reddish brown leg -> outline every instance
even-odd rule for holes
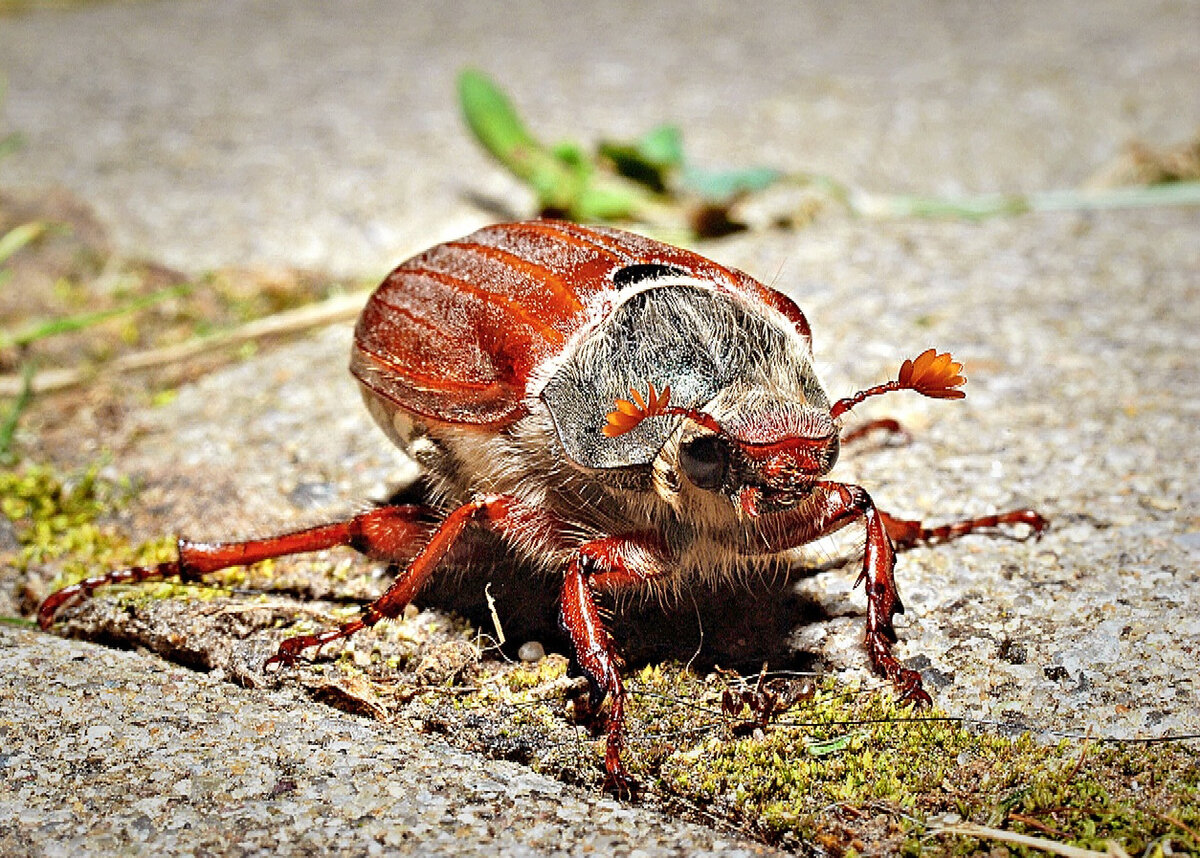
[[[1023,508],[1006,512],[956,522],[933,528],[924,527],[920,521],[900,519],[882,511],[878,512],[889,536],[898,550],[904,550],[920,543],[939,543],[949,541],[979,530],[991,529],[1004,525],[1028,525],[1031,534],[1040,534],[1048,524],[1045,518],[1032,509]]]
[[[631,795],[634,785],[621,761],[621,753],[625,745],[625,711],[626,695],[620,675],[621,661],[611,637],[604,625],[595,601],[595,591],[601,590],[610,592],[644,582],[661,573],[661,548],[654,536],[611,537],[583,544],[569,564],[561,596],[561,622],[571,639],[577,662],[591,684],[590,706],[593,711],[597,710],[607,694],[610,706],[606,727],[606,789],[621,795]]]
[[[375,559],[396,560],[411,552],[413,544],[431,529],[428,519],[430,510],[419,506],[388,506],[371,510],[347,520],[262,539],[234,542],[202,543],[179,538],[177,559],[147,567],[134,567],[95,576],[57,591],[45,599],[38,611],[38,623],[44,630],[51,625],[60,607],[78,596],[86,597],[99,588],[115,584],[130,584],[176,577],[186,582],[199,581],[208,573],[235,566],[247,565],[267,559],[347,545]]]
[[[920,673],[902,666],[892,653],[891,648],[896,639],[892,617],[904,611],[894,581],[895,554],[882,518],[869,495],[861,487],[831,482],[817,482],[813,488],[813,504],[761,518],[757,537],[763,549],[777,552],[787,547],[802,545],[834,532],[859,519],[864,521],[866,534],[863,569],[856,584],[865,581],[868,603],[865,633],[865,643],[873,665],[896,686],[901,699],[920,704],[932,703],[923,688]]]
[[[895,418],[882,418],[871,420],[857,426],[853,429],[840,435],[841,444],[852,444],[876,432],[886,432],[896,437],[901,443],[908,443],[911,439],[911,435]]]
[[[266,661],[267,665],[279,663],[289,666],[294,664],[303,650],[324,645],[349,636],[364,628],[373,626],[383,619],[397,617],[420,591],[438,564],[452,547],[465,528],[472,523],[485,523],[503,530],[519,532],[542,539],[554,539],[559,529],[548,515],[521,505],[513,499],[505,496],[483,496],[459,507],[443,520],[424,547],[381,597],[368,605],[357,618],[320,634],[296,636],[283,641],[276,654]]]

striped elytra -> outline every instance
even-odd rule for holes
[[[720,265],[694,253],[627,232],[558,221],[542,220],[490,226],[462,239],[438,245],[399,265],[374,292],[356,327],[351,370],[362,384],[393,404],[416,415],[452,423],[503,426],[522,416],[529,377],[542,362],[559,354],[581,327],[604,313],[616,292],[648,274],[667,273],[706,281],[719,290],[755,298],[783,313],[804,335],[809,331],[802,313],[792,301],[741,272]]]

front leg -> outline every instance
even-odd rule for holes
[[[595,600],[596,591],[610,592],[643,583],[662,573],[664,552],[655,537],[646,535],[599,539],[582,545],[569,563],[561,594],[561,623],[571,640],[576,660],[591,685],[589,704],[594,711],[608,697],[610,705],[606,728],[607,741],[605,758],[606,788],[621,795],[632,793],[633,784],[621,761],[621,753],[625,745],[625,711],[626,695],[620,675],[623,663],[605,626]]]
[[[892,644],[897,640],[892,618],[903,610],[894,579],[895,553],[883,517],[867,492],[859,486],[830,482],[817,482],[809,499],[797,507],[778,513],[765,515],[758,520],[755,536],[760,551],[773,553],[800,546],[837,531],[857,520],[863,520],[866,532],[863,568],[856,583],[865,582],[868,602],[864,641],[874,667],[895,684],[901,699],[919,704],[931,704],[931,698],[923,688],[920,673],[902,666],[892,653]]]

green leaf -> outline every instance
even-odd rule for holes
[[[638,142],[638,149],[646,160],[652,163],[677,168],[683,166],[684,160],[681,129],[673,125],[661,125],[648,131]]]
[[[575,207],[583,182],[579,163],[570,163],[560,153],[565,151],[561,145],[558,152],[548,149],[529,133],[509,98],[488,76],[478,70],[466,69],[460,73],[457,85],[460,105],[467,125],[483,147],[518,178],[531,186],[537,196],[540,208],[565,212]]]
[[[581,222],[586,222],[620,220],[632,218],[640,211],[645,199],[631,188],[604,186],[591,186],[583,189],[570,212],[571,218]]]
[[[783,175],[780,171],[766,167],[754,167],[732,170],[709,170],[692,167],[683,167],[682,180],[685,187],[703,199],[714,202],[726,202],[740,195],[764,190],[781,179]]]
[[[810,743],[805,746],[810,755],[816,757],[825,756],[839,752],[846,749],[850,744],[852,740],[852,734],[845,734],[845,735],[821,742]]]
[[[508,97],[482,72],[468,68],[459,74],[457,85],[459,101],[465,119],[472,132],[487,151],[507,166],[523,168],[527,151],[541,149],[540,145],[528,132]]]
[[[646,186],[655,193],[665,193],[670,185],[672,176],[683,165],[682,136],[676,126],[663,125],[652,130],[634,142],[602,141],[598,147],[598,154],[611,162],[615,170],[621,175]]]

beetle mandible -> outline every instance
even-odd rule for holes
[[[894,581],[895,547],[950,539],[982,528],[1021,523],[1040,533],[1046,521],[1027,508],[931,528],[881,512],[863,488],[825,479],[838,457],[842,415],[869,396],[909,389],[934,398],[963,397],[961,365],[932,349],[903,363],[897,379],[831,403],[813,368],[810,324],[794,301],[744,274],[691,252],[615,229],[539,220],[491,226],[426,251],[397,267],[373,293],[356,326],[350,366],[372,415],[389,437],[423,467],[436,508],[387,504],[335,523],[264,539],[210,543],[179,539],[177,560],[100,575],[51,594],[38,611],[44,629],[67,600],[104,586],[177,576],[190,582],[221,568],[342,545],[404,567],[386,592],[353,620],[323,633],[286,638],[268,664],[292,665],[302,653],[401,614],[467,527],[491,527],[520,558],[561,580],[560,619],[573,646],[575,663],[589,681],[592,711],[609,699],[604,762],[609,786],[621,792],[631,786],[620,756],[625,744],[624,691],[617,648],[602,620],[598,598],[637,588],[663,591],[786,561],[788,551],[860,521],[867,531],[860,581],[866,584],[865,644],[872,663],[909,702],[930,702],[919,675],[893,656],[893,616],[903,610]]]

